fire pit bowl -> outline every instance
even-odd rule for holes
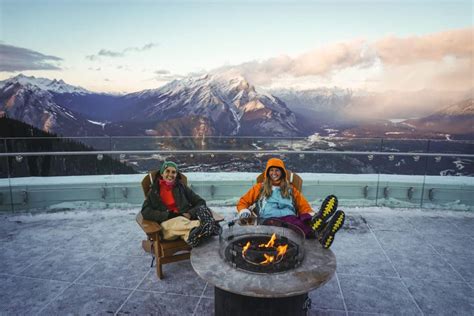
[[[191,263],[197,274],[211,285],[215,286],[215,315],[306,315],[307,311],[311,304],[308,296],[308,292],[321,286],[330,280],[336,271],[336,259],[331,250],[325,249],[314,239],[305,240],[301,234],[289,228],[258,225],[250,226],[226,225],[220,238],[214,237],[191,251]],[[269,239],[274,233],[280,237],[279,244],[287,242],[292,245],[287,251],[287,258],[294,266],[288,267],[287,263],[283,263],[284,267],[280,269],[279,265],[283,260],[273,264],[273,268],[254,271],[247,267],[260,265],[262,257],[258,246]],[[247,239],[256,240],[253,248],[258,254],[251,254],[246,267],[237,266],[236,259],[242,258],[242,244],[247,243]],[[275,260],[279,254],[274,252],[273,247],[270,251],[264,250],[267,255],[275,255]],[[237,249],[232,244],[236,245]]]
[[[234,268],[249,272],[266,274],[269,273],[281,273],[293,269],[302,263],[304,256],[304,245],[305,239],[304,234],[298,227],[294,226],[288,228],[271,226],[242,226],[230,224],[228,228],[222,234],[219,239],[220,244],[219,253],[222,259]]]

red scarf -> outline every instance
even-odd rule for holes
[[[160,191],[160,195],[162,202],[166,205],[167,209],[175,213],[178,213],[178,208],[175,201],[172,191],[175,186],[175,181],[171,182],[171,183],[162,179],[159,180]]]

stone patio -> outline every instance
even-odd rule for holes
[[[164,280],[157,279],[154,267],[150,268],[151,257],[141,250],[140,241],[145,236],[133,219],[138,209],[111,209],[105,210],[82,210],[32,215],[26,214],[2,214],[0,224],[0,314],[50,315],[55,314],[96,314],[213,315],[213,287],[199,278],[192,269],[189,261],[164,265]],[[412,209],[364,208],[348,208],[345,227],[338,234],[332,248],[337,258],[337,273],[328,284],[310,293],[312,304],[310,315],[375,315],[379,314],[408,315],[474,315],[474,214],[469,212],[431,211]],[[232,207],[214,207],[229,219],[234,215]]]

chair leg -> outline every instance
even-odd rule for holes
[[[157,258],[156,268],[157,272],[157,275],[159,279],[162,279],[163,278],[162,265],[160,258]]]
[[[152,259],[150,267],[153,267],[154,262],[155,258],[155,256],[152,256]]]
[[[154,242],[154,250],[156,261],[156,272],[159,279],[161,279],[163,278],[162,265],[161,258],[162,254],[161,253],[161,249],[157,240],[157,237]]]

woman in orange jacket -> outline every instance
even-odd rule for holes
[[[237,210],[241,219],[251,217],[249,207],[256,203],[256,212],[264,224],[266,220],[273,218],[295,225],[301,229],[308,238],[316,237],[325,248],[329,248],[334,240],[334,236],[344,223],[345,215],[343,211],[337,210],[337,198],[333,195],[328,196],[323,202],[318,213],[311,217],[312,209],[308,202],[301,192],[290,183],[287,178],[287,171],[282,160],[276,158],[272,158],[268,160],[264,175],[264,179],[263,183],[257,183],[244,195],[240,199],[237,205]]]

